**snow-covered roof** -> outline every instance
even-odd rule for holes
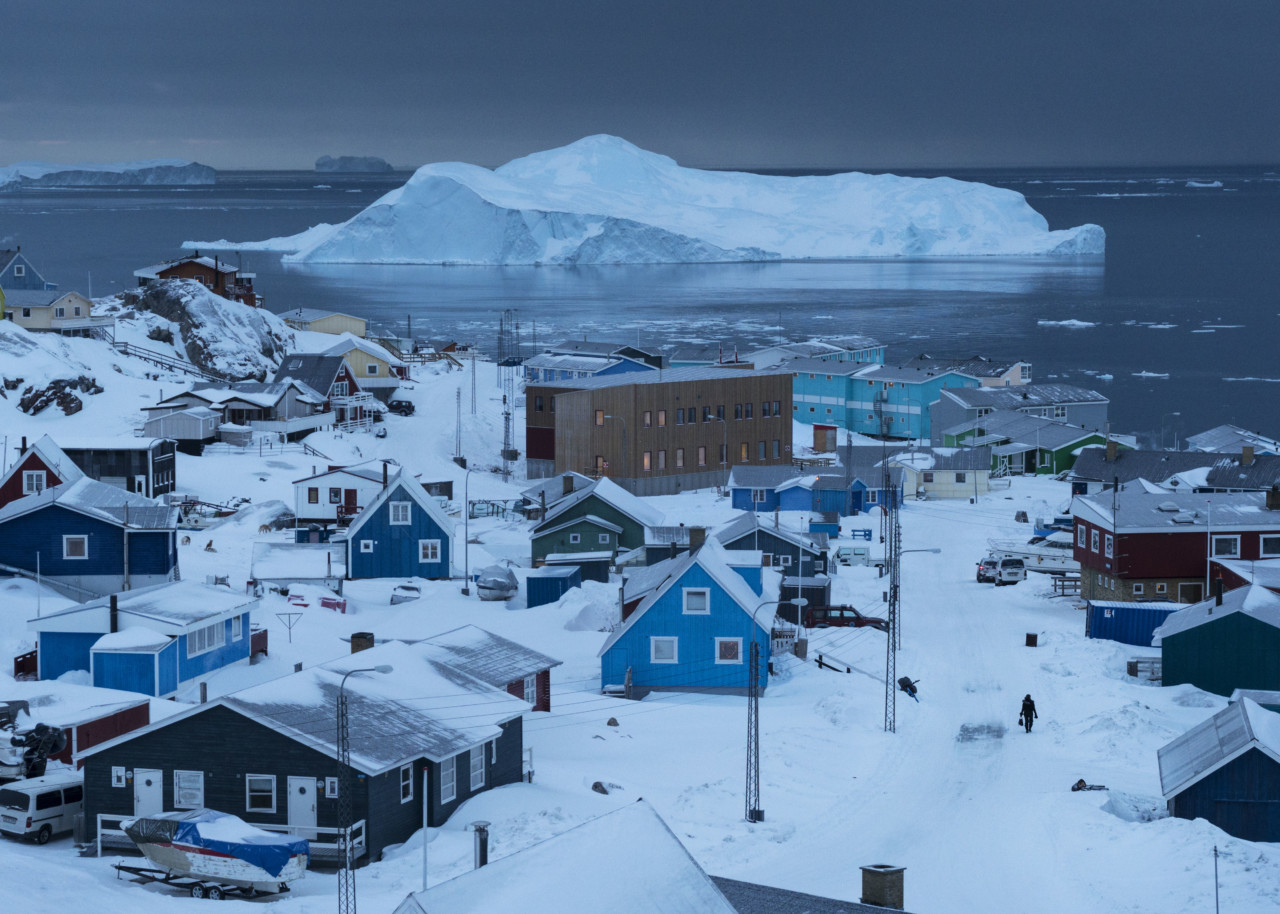
[[[5,291],[6,306],[11,309],[19,307],[50,307],[58,300],[68,293],[49,290],[36,290],[14,289]]]
[[[702,914],[736,914],[735,910],[670,829],[647,802],[640,800],[452,879],[430,887],[426,893],[412,893],[395,910],[394,914],[471,914],[482,911],[573,911],[618,914],[673,914],[680,911]],[[626,847],[638,852],[626,853],[626,865],[619,865],[618,853]]]
[[[1232,452],[1239,453],[1244,446],[1252,446],[1256,453],[1280,454],[1280,442],[1251,431],[1229,424],[1224,424],[1185,438],[1189,449],[1207,452]]]
[[[571,471],[541,480],[520,492],[523,499],[534,505],[540,505],[544,497],[547,507],[566,497],[563,488],[564,484],[563,480],[567,477],[571,479],[574,491],[590,486],[592,481],[588,476]]]
[[[106,651],[128,653],[137,653],[144,652],[153,653],[169,645],[173,636],[163,634],[145,626],[131,626],[117,632],[105,634],[92,645],[91,651]]]
[[[809,374],[836,377],[834,376],[849,377],[867,368],[868,363],[847,360],[841,361],[812,358],[783,356],[785,357],[777,359],[757,358],[752,361],[759,367],[776,368],[798,374]],[[771,350],[763,350],[765,354]]]
[[[1056,450],[1098,433],[1097,431],[1071,425],[1055,420],[1007,409],[997,409],[987,415],[965,421],[944,430],[945,435],[957,435],[974,430],[982,430],[985,434],[976,441],[987,443],[1008,440],[1043,448]]]
[[[985,407],[1014,410],[1035,407],[1086,403],[1099,404],[1109,403],[1109,399],[1095,391],[1064,383],[1037,383],[1006,387],[949,388],[942,391],[940,395],[947,397],[968,408]]]
[[[549,522],[588,498],[594,495],[643,526],[661,526],[665,517],[662,512],[646,504],[643,500],[627,491],[606,477],[602,477],[591,484],[558,501],[554,506],[548,508],[545,518],[535,529],[535,533],[541,534]]]
[[[613,551],[594,551],[590,552],[554,553],[546,555],[543,560],[547,564],[579,564],[591,562],[612,561],[614,556]]]
[[[300,400],[319,405],[327,398],[302,380],[290,378],[269,382],[241,381],[232,383],[224,382],[197,383],[191,390],[172,396],[160,404],[186,396],[194,396],[213,404],[220,404],[237,399],[261,407],[273,407],[285,396],[291,387],[297,390]]]
[[[119,436],[85,436],[65,437],[61,439],[61,448],[65,451],[89,450],[93,451],[112,450],[148,451],[158,443],[168,439],[151,437]]]
[[[800,476],[802,472],[791,466],[770,466],[736,465],[731,468],[728,483],[728,488],[772,489]]]
[[[12,477],[26,468],[23,458],[33,453],[48,467],[55,472],[65,485],[85,477],[83,473],[78,467],[53,440],[47,433],[28,447],[28,451],[21,455],[0,478],[0,488]]]
[[[1022,364],[1029,364],[1022,360],[995,360],[982,356],[937,356],[927,353],[921,353],[901,365],[902,369],[953,370],[977,378],[987,377],[998,378],[1016,366]]]
[[[1095,495],[1077,496],[1072,501],[1072,513],[1100,526],[1129,533],[1146,532],[1173,532],[1211,529],[1215,532],[1280,529],[1280,511],[1266,510],[1264,493],[1215,493],[1203,494],[1160,490],[1148,492],[1132,486],[1122,486],[1118,493],[1111,490]]]
[[[543,353],[525,360],[523,367],[542,370],[564,370],[598,372],[619,364],[624,360],[619,357],[607,357],[583,355],[562,355],[550,353]],[[652,367],[636,362],[647,368]]]
[[[130,625],[143,625],[163,634],[174,635],[216,620],[252,611],[259,604],[256,598],[222,587],[215,587],[188,580],[160,584],[115,594],[121,629]],[[32,631],[87,632],[108,633],[110,628],[109,608],[111,596],[105,596],[29,620],[28,627]]]
[[[323,309],[298,307],[282,312],[278,316],[286,322],[294,321],[309,323],[329,317],[343,317],[364,322],[365,319],[341,312],[332,311]]]
[[[328,355],[340,355],[344,356],[353,349],[357,349],[368,355],[393,367],[401,368],[406,367],[406,363],[396,357],[379,344],[355,336],[349,332],[345,332],[337,337],[338,342],[322,353]]]
[[[386,466],[388,484],[398,479],[403,469],[390,458],[370,460],[362,463],[332,469],[293,481],[295,485],[335,475],[349,475],[381,484],[383,477],[383,467]]]
[[[55,504],[61,507],[120,526],[142,530],[163,530],[176,528],[178,509],[160,505],[154,501],[121,488],[82,476],[74,482],[44,489],[41,493],[21,497],[0,508],[0,523]]]
[[[1252,560],[1242,560],[1215,558],[1214,562],[1249,582],[1273,590],[1280,589],[1280,558]]]
[[[1280,596],[1262,586],[1254,584],[1232,590],[1223,595],[1223,602],[1219,606],[1214,597],[1187,606],[1170,615],[1153,633],[1153,646],[1160,646],[1163,639],[1220,619],[1230,614],[1240,612],[1274,627],[1280,628]]]
[[[566,339],[547,346],[545,352],[557,354],[578,354],[600,356],[609,356],[614,355],[625,349],[630,349],[649,355],[657,355],[659,350],[655,348],[650,348],[640,344],[634,344],[600,341]]]
[[[360,512],[351,522],[346,532],[346,538],[353,542],[357,533],[376,513],[395,491],[402,490],[429,515],[445,535],[452,541],[454,530],[454,524],[445,514],[435,498],[428,495],[422,485],[403,471],[394,482],[389,482]],[[452,561],[452,551],[449,557]]]
[[[933,365],[914,367],[871,364],[864,367],[856,376],[874,382],[891,382],[907,384],[922,383],[933,379],[950,375],[955,375],[977,379],[978,375],[972,374],[959,368],[942,365]]]
[[[159,263],[133,271],[134,278],[159,279],[159,273],[186,263],[190,263],[211,269],[216,269],[219,273],[234,274],[238,272],[238,267],[226,259],[206,256],[193,256]]]
[[[761,604],[763,598],[754,592],[741,575],[730,566],[727,551],[721,543],[714,539],[709,539],[702,547],[695,551],[667,560],[663,564],[671,563],[667,575],[657,587],[648,593],[622,626],[614,630],[599,651],[599,656],[603,656],[616,642],[626,634],[661,597],[672,586],[695,564],[701,567],[720,587],[734,604],[750,616]],[[756,625],[764,631],[763,637],[769,638],[769,623],[767,619],[763,625],[757,620]]]
[[[1071,478],[1099,481],[1111,483],[1117,476],[1121,483],[1127,483],[1140,477],[1157,482],[1163,482],[1188,471],[1211,466],[1218,457],[1194,452],[1176,452],[1157,450],[1117,449],[1114,459],[1108,459],[1105,446],[1098,445],[1082,448],[1071,470]]]
[[[675,569],[686,567],[678,557],[665,559],[648,566],[629,567],[624,571],[623,602],[630,602],[655,590],[670,576]]]
[[[473,625],[466,625],[431,637],[417,643],[432,649],[427,655],[458,668],[496,688],[504,688],[509,684],[562,664],[560,660],[555,659]]]
[[[760,522],[759,516],[755,512],[745,511],[714,532],[714,538],[722,544],[729,544],[757,531],[768,533],[812,552],[821,552],[827,548],[828,540],[827,534],[804,533],[782,526],[766,525]]]
[[[1162,793],[1166,800],[1256,747],[1280,765],[1280,714],[1266,710],[1247,697],[1228,706],[1158,750],[1158,759]]]
[[[294,379],[302,382],[318,393],[327,395],[345,363],[345,358],[339,355],[300,353],[291,353],[285,356],[273,379],[278,382]]]
[[[317,581],[332,578],[346,578],[346,549],[339,544],[321,543],[258,542],[253,544],[251,564],[251,577],[258,581]]]

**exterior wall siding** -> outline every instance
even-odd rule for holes
[[[789,576],[799,575],[807,577],[821,571],[825,571],[825,562],[824,557],[803,549],[797,545],[761,529],[724,545],[728,550],[757,550],[774,557],[769,566],[783,571]],[[781,561],[781,556],[787,556],[790,560],[789,565]]]
[[[152,696],[158,696],[156,677],[156,656],[154,652],[138,653],[110,652],[94,652],[92,659],[93,665],[93,685],[97,687],[130,691]]]
[[[32,450],[20,459],[19,465],[14,468],[10,477],[0,488],[0,508],[27,494],[23,490],[24,481],[23,474],[29,471],[41,471],[45,473],[45,487],[50,488],[61,484],[64,480]]]
[[[63,578],[98,575],[121,575],[123,567],[123,540],[120,527],[51,504],[46,508],[13,518],[0,525],[0,563],[36,571],[36,554],[40,555],[41,573]],[[63,559],[63,534],[88,536],[88,554],[86,559]]]
[[[517,717],[499,726],[503,732],[497,739],[496,751],[489,743],[484,744],[485,762],[485,782],[483,787],[473,791],[470,784],[469,752],[461,752],[451,760],[456,766],[456,796],[452,801],[442,802],[440,790],[440,763],[428,762],[431,789],[429,815],[431,828],[443,825],[462,803],[485,790],[522,781],[523,767],[523,742],[522,717]]]
[[[1202,817],[1235,837],[1248,841],[1271,842],[1280,841],[1280,804],[1273,799],[1280,794],[1280,766],[1257,748],[1252,748],[1228,764],[1201,779],[1170,799],[1169,810],[1174,817],[1190,820]]]
[[[75,670],[90,671],[90,652],[93,644],[103,636],[99,633],[59,632],[42,632],[38,639],[38,653],[39,675],[42,680],[56,679],[65,673]]]
[[[241,617],[241,636],[238,641],[232,639],[233,620],[229,618],[222,622],[224,638],[223,645],[192,657],[188,656],[187,649],[188,635],[180,635],[176,640],[177,661],[176,666],[179,683],[184,683],[239,661],[248,661],[250,654],[250,630],[249,613],[244,613]]]
[[[406,492],[403,481],[394,485],[394,490],[371,517],[351,533],[348,562],[349,578],[405,577],[448,578],[450,573],[450,537],[422,507]],[[438,562],[419,562],[419,540],[440,539],[440,557]],[[411,504],[409,524],[397,525],[390,524],[390,502],[406,501]],[[362,540],[373,540],[373,552],[361,552]]]
[[[1229,696],[1236,689],[1280,690],[1280,630],[1240,612],[1234,612],[1188,630],[1162,638],[1163,686],[1190,684],[1214,694]]]

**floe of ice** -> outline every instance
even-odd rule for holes
[[[1170,377],[1169,373],[1148,372],[1150,371],[1144,371],[1133,373],[1133,377],[1166,379]]]
[[[1185,186],[1189,188],[1209,189],[1222,188],[1224,184],[1219,180],[1207,181],[1188,180]]]
[[[1073,319],[1068,319],[1064,320],[1038,320],[1037,325],[1047,327],[1061,327],[1075,329],[1096,327],[1098,322],[1092,322]]]

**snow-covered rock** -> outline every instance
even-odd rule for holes
[[[1056,231],[1015,191],[947,178],[929,179],[855,173],[807,177],[783,177],[692,169],[612,136],[591,136],[564,147],[517,159],[493,170],[462,163],[439,163],[421,167],[404,186],[392,191],[343,224],[258,243],[188,242],[186,246],[282,251],[285,261],[302,263],[553,264],[698,262],[906,257],[1045,256],[1101,255],[1106,247],[1104,230],[1094,224]]]
[[[158,159],[135,162],[68,164],[25,162],[0,167],[0,191],[15,191],[33,187],[101,186],[159,185],[210,185],[216,183],[216,171],[211,167],[182,159]]]
[[[316,160],[314,169],[318,172],[355,173],[385,173],[393,171],[393,167],[384,159],[374,156],[342,156],[336,157],[325,155]]]

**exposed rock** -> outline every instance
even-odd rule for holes
[[[147,334],[148,339],[168,344],[172,344],[174,339],[172,330],[166,327],[160,326],[155,326]]]
[[[608,720],[606,725],[612,727],[618,727],[619,723],[617,719],[611,716]]]
[[[83,376],[73,379],[56,379],[43,388],[37,390],[32,384],[23,391],[19,404],[20,410],[34,416],[52,405],[56,405],[67,415],[75,414],[83,408],[83,401],[73,392],[77,390],[87,394],[98,394],[103,392],[103,388],[97,384],[95,379]]]

